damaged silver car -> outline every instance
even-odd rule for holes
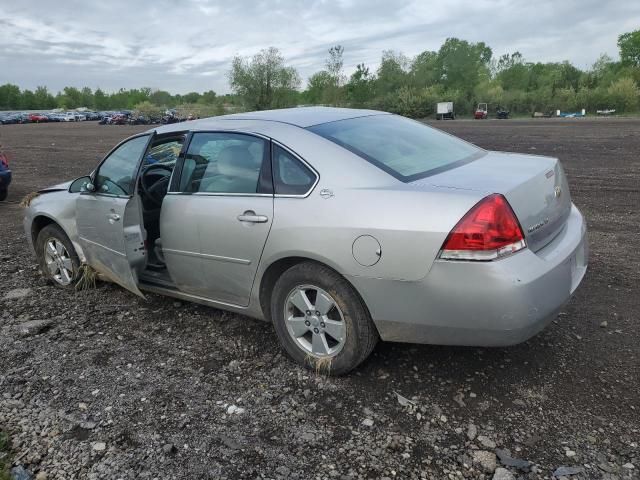
[[[586,226],[582,215],[572,203],[564,171],[556,158],[486,151],[420,123],[384,112],[316,107],[239,114],[168,125],[128,138],[113,149],[89,176],[40,191],[26,210],[24,228],[44,273],[56,286],[71,287],[84,264],[137,295],[153,292],[271,321],[285,350],[299,363],[313,367],[323,364],[334,374],[346,373],[367,358],[379,338],[388,341],[458,345],[501,346],[525,341],[549,323],[577,288],[587,268]]]

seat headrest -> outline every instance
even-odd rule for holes
[[[232,176],[246,176],[247,170],[254,172],[260,168],[260,164],[256,161],[251,153],[246,147],[237,145],[224,148],[219,154],[217,162],[218,172],[223,175]]]

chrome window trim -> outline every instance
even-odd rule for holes
[[[308,191],[303,194],[279,194],[275,193],[275,181],[274,184],[274,198],[307,198],[313,191],[319,182],[320,178],[319,172],[310,164],[299,155],[291,149],[285,145],[275,139],[271,139],[272,143],[276,145],[284,150],[290,154],[308,168],[309,168],[315,177],[315,181],[308,190]],[[272,157],[271,162],[274,163],[273,155]]]
[[[273,197],[273,194],[259,193],[238,193],[216,192],[167,192],[167,195],[172,195],[195,196],[223,196],[238,197],[236,196],[245,197]]]

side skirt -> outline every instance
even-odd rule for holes
[[[260,320],[266,321],[266,320],[247,307],[215,301],[208,298],[182,292],[174,288],[157,285],[141,281],[138,285],[141,290],[178,299],[203,305],[248,316]]]

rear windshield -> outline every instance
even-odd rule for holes
[[[482,156],[483,150],[473,145],[418,122],[396,115],[374,115],[326,123],[307,128],[309,130],[347,149],[380,168],[403,182],[410,182],[463,164]]]

